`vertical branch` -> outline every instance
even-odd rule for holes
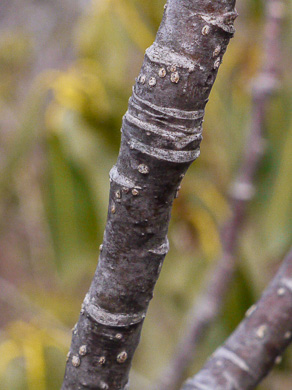
[[[292,340],[292,248],[284,261],[277,274],[263,294],[260,300],[247,311],[246,317],[223,345],[217,349],[201,371],[182,386],[181,390],[232,390],[236,389],[251,390],[267,375],[274,365],[281,360],[281,356]]]
[[[254,192],[254,180],[263,152],[263,142],[266,114],[271,95],[276,91],[279,81],[280,36],[284,13],[284,4],[282,0],[266,0],[266,21],[264,41],[264,55],[262,68],[253,84],[252,93],[252,110],[250,128],[250,132],[241,166],[232,189],[231,200],[232,215],[221,231],[222,255],[215,266],[207,277],[205,287],[198,299],[190,311],[186,327],[174,353],[173,357],[159,382],[158,390],[173,390],[177,389],[183,378],[184,373],[194,358],[198,344],[203,334],[219,314],[233,277],[236,265],[236,250],[242,226],[245,218],[248,202],[252,199]]]
[[[78,322],[74,330],[62,390],[85,389],[121,390],[126,388],[132,359],[139,340],[143,322],[168,246],[167,232],[172,204],[178,187],[188,167],[199,155],[204,109],[228,43],[234,32],[233,22],[237,15],[234,9],[235,0],[169,0],[155,42],[146,52],[143,65],[129,101],[129,108],[123,119],[121,147],[117,163],[110,172],[111,183],[108,216],[103,243],[96,272],[89,291],[84,301]]]

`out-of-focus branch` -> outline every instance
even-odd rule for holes
[[[292,341],[292,247],[283,264],[257,304],[252,306],[247,312],[245,318],[223,346],[218,348],[201,371],[182,386],[181,390],[232,390],[236,389],[251,390],[269,373],[275,363],[279,362],[284,351]]]
[[[222,250],[222,256],[211,271],[201,295],[190,312],[185,330],[171,361],[166,369],[158,386],[159,390],[176,390],[183,379],[184,372],[194,358],[198,344],[205,330],[212,324],[219,313],[232,280],[236,266],[236,249],[241,230],[245,217],[247,206],[254,193],[254,180],[263,152],[263,139],[266,114],[270,97],[278,88],[279,80],[280,36],[284,12],[284,4],[282,0],[268,0],[266,4],[266,23],[264,43],[264,57],[262,67],[253,84],[252,93],[252,110],[249,136],[240,169],[231,191],[231,204],[233,212],[231,217],[226,223],[221,232]]]
[[[65,326],[53,313],[41,307],[30,299],[24,292],[19,290],[16,286],[0,276],[0,301],[12,307],[21,315],[28,320],[32,321],[36,318],[37,323],[42,326],[48,328],[55,327],[62,331],[64,335],[70,334],[70,329]],[[67,340],[65,338],[63,341],[64,345],[66,345]]]

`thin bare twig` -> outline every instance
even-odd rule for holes
[[[206,284],[200,296],[190,311],[186,327],[182,337],[177,347],[172,359],[159,382],[158,390],[173,390],[177,389],[183,378],[184,373],[194,358],[198,344],[204,332],[214,321],[220,312],[227,292],[231,284],[236,266],[236,250],[241,230],[245,217],[248,203],[254,195],[254,180],[263,152],[263,139],[266,114],[270,97],[278,87],[279,79],[280,36],[284,12],[284,4],[282,0],[268,0],[266,4],[266,22],[264,44],[264,60],[258,76],[253,83],[252,96],[252,108],[250,132],[242,162],[237,178],[232,188],[231,196],[232,216],[226,223],[221,232],[222,250],[222,256],[211,271],[206,280]]]
[[[260,300],[247,311],[246,317],[227,340],[224,345],[218,348],[201,371],[182,386],[181,390],[232,390],[236,389],[251,390],[267,375],[275,364],[281,362],[281,356],[292,340],[292,247],[278,272],[263,294]]]

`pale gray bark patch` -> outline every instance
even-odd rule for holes
[[[238,16],[237,12],[233,11],[235,12],[228,12],[222,15],[218,15],[214,16],[199,14],[199,15],[203,20],[212,25],[216,27],[220,28],[224,31],[230,34],[234,34],[235,33],[235,29],[233,23],[237,16]]]
[[[168,253],[169,249],[169,242],[167,237],[166,237],[163,243],[156,248],[150,249],[149,248],[149,252],[154,253],[152,254],[165,255]]]
[[[292,291],[292,279],[284,278],[283,277],[282,284],[282,285],[286,287],[291,293]]]
[[[87,294],[83,303],[83,307],[86,312],[90,315],[90,317],[98,323],[106,326],[117,327],[123,327],[132,325],[141,322],[145,318],[146,312],[140,312],[131,314],[117,313],[111,313],[105,310],[100,307],[95,303],[90,301],[89,295]]]
[[[194,131],[195,134],[185,134],[181,132],[176,132],[172,130],[166,130],[156,125],[149,123],[150,122],[145,122],[136,117],[132,115],[127,111],[125,115],[125,119],[132,124],[144,130],[158,135],[163,138],[167,139],[169,141],[173,142],[174,147],[178,149],[182,149],[188,145],[192,142],[196,140],[201,140],[201,132],[202,130],[201,125],[199,128],[195,128]]]
[[[128,188],[132,188],[136,187],[133,181],[128,178],[124,176],[119,173],[116,166],[113,166],[113,167],[111,170],[109,175],[111,180],[124,187]],[[141,187],[138,188],[141,189]]]
[[[174,65],[180,68],[186,68],[189,72],[193,72],[197,66],[200,70],[205,70],[200,64],[192,59],[192,58],[185,55],[182,55],[167,47],[159,45],[157,42],[154,42],[153,45],[146,49],[146,54],[151,62],[154,62],[158,64],[162,64],[165,66],[172,66]]]
[[[170,162],[178,163],[191,162],[198,158],[200,154],[200,150],[186,151],[175,151],[162,149],[147,145],[140,142],[134,139],[129,141],[129,145],[131,149],[135,149],[143,153],[156,158],[160,160],[164,160]]]
[[[217,359],[223,358],[232,362],[243,370],[249,373],[251,373],[251,369],[250,369],[245,361],[233,352],[223,347],[222,347],[214,354],[214,358],[219,358]]]
[[[149,101],[145,100],[138,96],[133,89],[133,93],[132,100],[133,98],[138,101],[143,105],[147,106],[153,110],[158,112],[158,114],[165,114],[170,117],[172,117],[178,119],[194,120],[203,118],[204,114],[204,110],[198,110],[194,111],[177,109],[177,108],[159,106],[149,102]],[[152,115],[156,115],[154,114],[152,113]]]

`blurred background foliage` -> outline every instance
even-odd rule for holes
[[[153,41],[163,12],[164,0],[137,0],[1,0],[0,7],[0,269],[0,386],[2,390],[56,390],[60,388],[73,325],[77,319],[81,304],[95,270],[106,217],[109,185],[108,172],[116,160],[119,146],[121,119],[126,110],[128,98],[142,62],[144,51]],[[200,288],[206,272],[220,253],[219,228],[230,214],[228,197],[230,186],[239,166],[249,125],[251,107],[250,88],[252,80],[261,65],[263,46],[263,0],[238,0],[237,36],[231,43],[207,107],[201,156],[185,177],[179,198],[175,201],[169,235],[171,246],[146,319],[141,342],[135,357],[132,376],[132,390],[148,389],[167,363],[185,321],[185,315]],[[287,0],[288,11],[283,32],[282,87],[270,106],[267,119],[265,153],[256,181],[256,194],[250,206],[238,249],[238,270],[223,313],[208,333],[190,373],[199,368],[207,357],[233,329],[273,275],[291,240],[292,188],[292,128],[291,103],[292,97],[291,72],[291,6]],[[280,365],[259,388],[269,390],[287,390],[291,388],[292,352],[288,351]]]

